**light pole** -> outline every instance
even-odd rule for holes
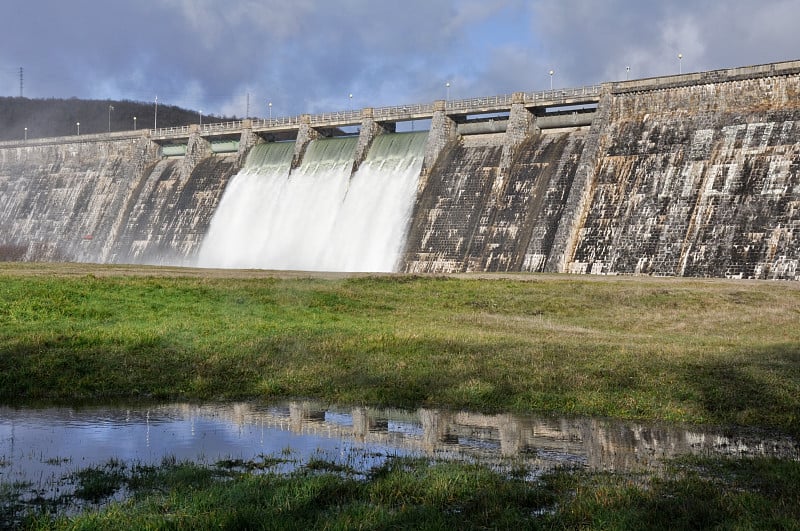
[[[351,92],[349,95],[349,109],[352,113],[352,103],[353,95]]]
[[[550,89],[552,92],[553,88],[553,80],[554,70],[551,69],[549,72],[550,80]]]
[[[80,122],[76,122],[77,132],[78,137],[80,134]]]
[[[154,130],[158,129],[157,128],[157,123],[158,103],[158,98],[156,94],[155,98],[155,102],[154,119]]]
[[[202,110],[199,110],[199,124],[202,128],[202,119],[203,113],[202,115]]]
[[[133,117],[134,131],[138,130],[137,129],[137,117],[135,116]]]
[[[445,83],[446,89],[446,101],[450,101],[449,100],[450,87],[451,85],[449,81]]]
[[[26,126],[24,129],[24,140],[27,141],[27,133],[28,129]]]
[[[272,121],[272,101],[268,102],[269,118],[270,122]]]
[[[110,134],[111,130],[111,114],[114,109],[113,105],[109,105],[108,112],[108,131]]]
[[[629,80],[630,66],[626,66],[626,81]]]
[[[682,53],[680,53],[678,54],[679,64],[679,74],[682,74],[682,60],[683,56]]]

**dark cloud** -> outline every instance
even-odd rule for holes
[[[574,86],[624,78],[626,65],[636,77],[669,74],[678,70],[677,53],[683,53],[683,70],[701,70],[797,58],[800,38],[793,27],[800,14],[800,4],[792,0],[745,0],[728,2],[599,0],[406,0],[402,2],[287,0],[143,0],[139,1],[61,0],[7,0],[0,24],[0,95],[18,94],[18,67],[25,68],[25,95],[32,97],[68,97],[128,99],[172,103],[214,114],[244,115],[249,94],[251,115],[266,115],[268,100],[273,102],[274,115],[342,109],[350,105],[348,95],[352,93],[354,107],[400,104],[444,98],[447,81],[453,98],[548,88],[550,68],[555,69],[554,85]]]

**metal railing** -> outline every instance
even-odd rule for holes
[[[546,101],[557,101],[582,97],[599,96],[601,92],[601,85],[591,85],[578,88],[558,89],[548,90],[536,92],[525,93],[525,98],[526,102]]]
[[[154,129],[94,134],[0,142],[0,146],[10,146],[93,141],[112,139],[139,138],[147,132],[155,138],[184,138],[189,136],[194,129],[192,125]],[[599,97],[602,85],[591,85],[578,88],[557,89],[523,93],[525,103],[547,102],[558,103],[573,99],[587,97]],[[479,113],[489,109],[509,108],[513,100],[512,94],[485,97],[451,100],[445,101],[445,112],[468,113],[472,111]],[[435,107],[433,103],[412,104],[373,108],[373,118],[377,120],[406,119],[432,117]],[[351,124],[361,123],[363,116],[363,110],[351,110],[320,113],[309,115],[309,124],[317,126]],[[262,119],[250,119],[251,126],[259,130],[274,128],[294,128],[302,123],[301,115]],[[209,135],[240,132],[244,127],[244,119],[225,122],[199,124],[200,135]]]
[[[400,105],[396,106],[373,108],[373,117],[376,119],[404,116],[424,115],[433,114],[434,108],[434,104],[412,104],[408,105]]]

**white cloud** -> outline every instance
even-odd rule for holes
[[[411,0],[379,3],[373,0],[153,0],[109,3],[98,0],[13,0],[0,24],[1,89],[12,95],[18,91],[17,66],[26,68],[26,95],[150,99],[154,96],[209,112],[244,115],[247,92],[260,108],[269,98],[283,115],[345,108],[350,91],[358,95],[357,106],[402,104],[442,98],[446,80],[452,83],[451,97],[470,97],[547,87],[547,70],[555,68],[559,86],[574,86],[624,78],[627,64],[634,78],[677,72],[677,53],[684,53],[684,70],[711,69],[800,57],[800,33],[793,28],[800,15],[800,4],[795,0],[761,0],[644,2],[629,0]]]

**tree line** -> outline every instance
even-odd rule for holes
[[[60,99],[35,99],[15,97],[0,97],[0,140],[18,140],[82,134],[94,134],[137,129],[153,129],[156,115],[154,102],[139,102],[127,100],[117,101],[108,100]],[[188,110],[172,105],[163,105],[159,102],[157,116],[158,128],[180,126],[200,122],[200,114],[196,111]],[[202,115],[202,123],[208,123],[233,120],[234,118]]]

